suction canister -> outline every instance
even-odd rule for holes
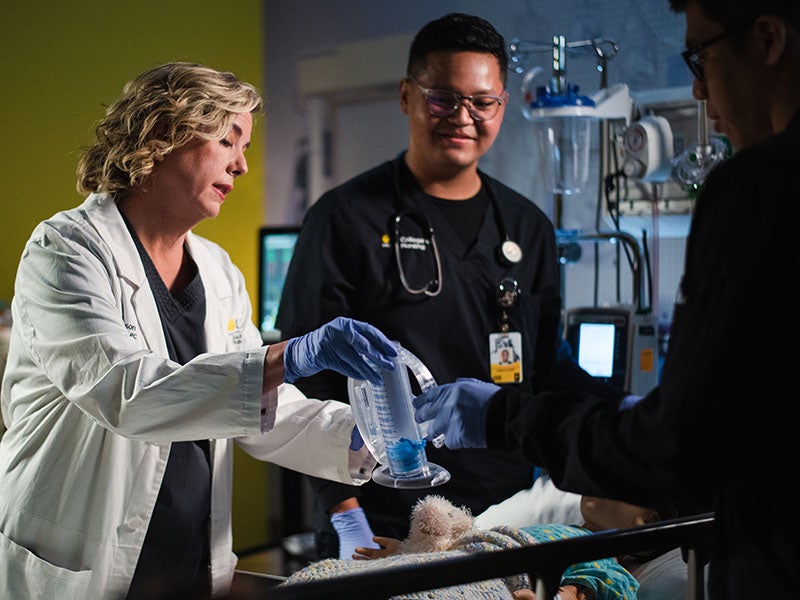
[[[414,378],[421,392],[436,387],[436,382],[427,368],[416,356],[398,344],[398,353],[393,371],[384,371],[381,385],[376,385],[364,380],[348,378],[348,393],[356,424],[365,443],[379,463],[372,475],[373,480],[382,485],[395,488],[427,488],[443,484],[451,478],[450,473],[440,466],[429,462],[425,450],[425,425],[416,424],[412,402],[413,398],[410,376]]]
[[[546,85],[537,87],[535,93],[529,89],[523,89],[524,103],[523,115],[533,123],[537,146],[540,172],[548,189],[563,195],[578,194],[586,187],[589,177],[591,126],[598,121],[595,115],[595,103],[592,98],[579,94],[579,86],[567,84],[567,88],[562,92],[556,92]],[[526,78],[524,83],[530,85],[532,79]]]

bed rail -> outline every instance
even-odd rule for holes
[[[622,530],[612,530],[587,536],[544,543],[531,546],[438,560],[423,564],[394,567],[363,573],[272,588],[261,597],[271,600],[300,600],[304,599],[349,600],[353,598],[387,599],[394,595],[427,590],[527,573],[535,583],[537,599],[552,600],[557,592],[559,581],[564,570],[572,564],[601,558],[631,554],[662,548],[681,546],[687,564],[689,585],[688,596],[691,600],[702,600],[705,595],[704,566],[709,560],[713,512]]]

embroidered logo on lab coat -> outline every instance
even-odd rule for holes
[[[134,338],[132,339],[137,339],[138,335],[137,333],[137,329],[136,325],[127,322],[123,324],[128,332],[129,337]]]
[[[240,319],[230,318],[227,324],[227,330],[230,341],[233,345],[241,345],[243,342],[243,323]]]

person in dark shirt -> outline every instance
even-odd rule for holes
[[[708,585],[712,598],[796,597],[800,586],[800,537],[794,498],[782,490],[792,460],[800,454],[800,438],[796,431],[798,408],[792,392],[796,386],[796,341],[800,336],[799,320],[774,312],[782,284],[800,271],[795,230],[800,219],[800,0],[670,0],[672,9],[685,14],[687,48],[682,54],[694,77],[693,96],[704,101],[715,130],[728,136],[736,153],[709,173],[699,194],[687,242],[686,261],[660,384],[628,410],[582,394],[549,393],[529,394],[499,388],[488,382],[456,381],[416,397],[416,420],[432,420],[429,436],[445,435],[445,444],[450,448],[483,447],[520,450],[531,461],[546,467],[559,487],[579,493],[617,498],[643,506],[656,500],[713,501],[715,524]]]

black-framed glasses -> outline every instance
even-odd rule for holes
[[[702,60],[699,55],[702,51],[722,40],[733,32],[726,30],[725,32],[706,40],[697,43],[688,48],[681,53],[682,57],[695,79],[700,83],[705,82],[705,74]]]
[[[429,113],[434,116],[442,118],[451,116],[465,100],[467,110],[472,119],[476,121],[486,121],[495,117],[499,109],[506,101],[505,95],[501,96],[487,95],[479,95],[469,96],[446,90],[439,90],[426,87],[409,75],[409,80],[413,82],[422,92],[426,99]]]

